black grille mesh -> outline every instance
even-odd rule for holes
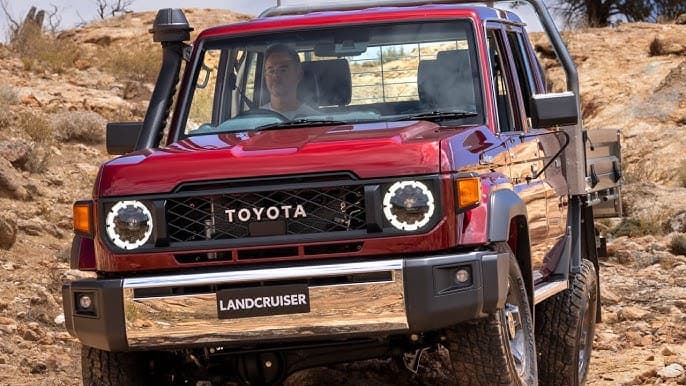
[[[267,224],[272,229],[284,229],[286,235],[298,235],[320,233],[341,232],[366,229],[364,206],[364,189],[362,185],[352,186],[331,187],[276,191],[220,194],[175,198],[166,201],[166,213],[169,241],[174,242],[184,242],[206,240],[220,240],[244,238],[262,234],[251,234],[251,224],[259,222],[254,209],[264,208],[260,214],[261,220],[271,221],[267,216],[268,207],[278,208],[278,217],[272,221],[275,227]],[[305,216],[298,210],[298,205],[302,205]],[[276,213],[275,209],[271,209],[269,213],[273,218]],[[247,221],[241,221],[246,219],[248,212],[251,218]],[[291,217],[286,219],[286,213]]]

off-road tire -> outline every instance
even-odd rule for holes
[[[540,384],[555,386],[556,385],[573,386],[585,384],[588,372],[595,329],[597,292],[597,275],[593,263],[583,259],[580,272],[571,281],[570,288],[539,304],[536,308],[536,341],[539,358],[538,363]]]
[[[140,386],[153,384],[158,385],[171,384],[171,378],[158,374],[154,374],[155,358],[162,362],[160,353],[142,352],[110,352],[86,346],[82,346],[81,354],[82,378],[84,386],[104,386],[115,385],[120,386],[125,385]]]
[[[518,333],[521,350],[519,357],[524,358],[519,372],[510,345],[510,333],[508,328],[506,309],[499,310],[485,318],[460,324],[446,331],[447,344],[457,385],[520,385],[529,386],[537,384],[536,353],[532,315],[523,278],[514,256],[510,252],[509,271],[509,287],[506,307],[517,306],[520,321]]]

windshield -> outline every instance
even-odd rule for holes
[[[447,22],[421,22],[319,29],[204,42],[200,46],[201,54],[190,107],[186,114],[185,135],[287,128],[417,119],[430,120],[442,124],[474,124],[483,122],[483,105],[472,24],[465,19]]]

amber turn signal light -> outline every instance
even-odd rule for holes
[[[77,201],[73,207],[73,211],[74,231],[81,234],[92,236],[93,232],[92,209],[92,201]]]
[[[480,177],[469,177],[467,178],[460,178],[456,179],[457,191],[458,209],[468,209],[478,205],[481,200],[481,194]]]

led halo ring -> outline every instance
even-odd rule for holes
[[[428,187],[424,183],[417,181],[398,181],[389,187],[384,196],[383,203],[383,211],[386,218],[396,229],[408,231],[414,231],[424,226],[429,222],[435,211],[435,206],[433,194]],[[393,206],[391,203],[391,199],[395,196],[396,192],[408,186],[420,189],[421,191],[427,198],[428,211],[426,212],[421,220],[412,224],[398,220],[398,218],[391,210]]]
[[[119,201],[111,208],[106,218],[106,232],[110,240],[118,247],[126,250],[130,250],[138,248],[146,243],[152,234],[153,224],[153,220],[152,215],[148,208],[141,202],[136,200],[130,200],[126,201]],[[115,225],[114,221],[119,211],[128,206],[132,206],[135,208],[139,209],[147,216],[149,223],[148,228],[142,238],[134,242],[130,242],[126,240],[122,240],[115,230]]]

